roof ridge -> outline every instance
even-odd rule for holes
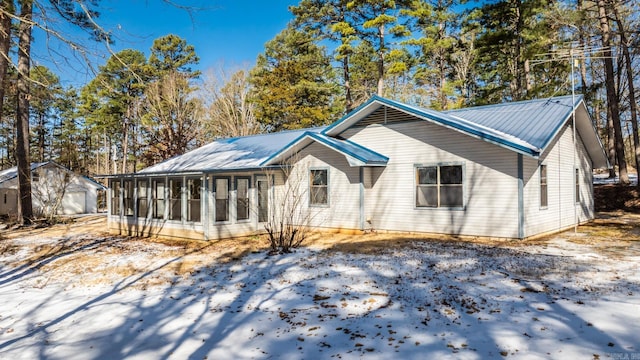
[[[468,107],[456,109],[453,109],[442,111],[444,113],[452,113],[464,111],[476,110],[480,110],[490,108],[519,105],[524,105],[533,103],[548,102],[554,99],[561,99],[570,98],[574,96],[570,94],[569,95],[555,96],[550,97],[546,98],[532,99],[524,100],[513,102],[507,102]],[[576,99],[583,97],[582,94],[575,95]]]

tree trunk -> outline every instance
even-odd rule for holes
[[[618,29],[620,33],[620,40],[621,40],[628,85],[628,92],[631,115],[631,120],[633,139],[633,147],[636,172],[640,172],[640,146],[637,112],[637,104],[635,96],[634,78],[632,60],[629,51],[629,47],[630,45],[626,35],[626,29],[621,18],[620,18],[617,7],[614,4],[613,9],[615,18],[618,25]],[[639,180],[636,185],[640,189],[640,181]]]
[[[3,115],[3,110],[5,90],[6,83],[5,81],[10,57],[9,52],[11,41],[11,17],[7,14],[13,14],[15,9],[14,10],[13,0],[3,0],[0,4],[1,11],[0,14],[0,120]]]
[[[16,157],[18,168],[19,198],[19,217],[18,221],[22,224],[30,224],[33,217],[31,186],[31,175],[29,151],[29,102],[30,86],[29,82],[31,33],[32,27],[31,21],[33,4],[32,0],[21,0],[20,5],[19,45],[18,56],[17,104],[16,126],[17,130]]]
[[[377,96],[384,96],[384,80],[385,68],[384,70],[385,65],[384,61],[385,61],[384,57],[385,45],[385,30],[384,25],[380,25],[378,29],[379,42],[379,46],[378,55],[379,56],[378,63],[378,68],[377,91]]]
[[[615,147],[619,176],[619,183],[622,185],[629,185],[629,180],[627,170],[622,132],[619,110],[619,101],[616,91],[612,55],[610,45],[610,37],[611,35],[606,10],[605,0],[598,0],[597,3],[602,34],[603,54],[603,60],[605,68],[605,81],[607,97],[607,103],[610,110],[611,121],[615,142]]]
[[[351,91],[350,77],[349,60],[349,56],[345,55],[343,59],[343,74],[345,93],[345,99],[346,113],[350,113],[353,108],[353,101]]]
[[[9,63],[9,52],[11,40],[11,17],[7,14],[13,14],[14,12],[13,0],[3,0],[0,4],[1,11],[0,14],[0,128],[3,123],[3,111],[7,71]],[[6,148],[7,166],[12,162],[9,160],[10,148],[11,146],[9,140],[11,136],[7,136],[4,140],[4,144]],[[0,158],[0,170],[5,168],[5,158]]]

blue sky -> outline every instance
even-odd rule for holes
[[[192,18],[187,11],[172,6],[161,0],[102,0],[98,22],[107,29],[115,29],[116,38],[115,51],[130,48],[138,49],[148,55],[149,49],[156,38],[172,33],[178,35],[194,46],[201,61],[198,68],[203,71],[219,66],[223,63],[230,66],[235,65],[254,64],[257,55],[264,50],[264,43],[272,38],[285,27],[292,17],[288,10],[288,5],[296,5],[300,0],[240,0],[180,1],[181,4],[192,4],[205,9],[194,13]],[[91,80],[94,76],[79,65],[64,63],[60,66],[50,65],[48,59],[57,55],[46,50],[42,34],[35,34],[36,40],[34,47],[36,61],[50,68],[61,77],[63,84],[79,86]],[[105,59],[95,59],[96,65],[104,65]],[[98,49],[96,51],[108,55],[106,51]],[[61,53],[68,52],[67,48],[61,49]],[[78,34],[78,38],[87,37],[83,34]]]

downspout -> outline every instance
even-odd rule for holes
[[[517,163],[518,171],[518,239],[524,239],[525,235],[524,226],[525,221],[524,212],[524,182],[523,159],[523,155],[518,153]]]
[[[209,199],[209,179],[207,175],[203,173],[203,178],[204,196],[200,197],[203,199],[203,206],[204,208],[202,212],[203,216],[202,223],[203,223],[203,227],[204,241],[208,241],[210,237],[209,230],[209,205],[208,207]]]
[[[359,200],[360,222],[360,230],[365,230],[365,205],[364,192],[365,194],[364,187],[364,167],[360,166],[362,167],[359,167]]]

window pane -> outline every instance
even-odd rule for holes
[[[327,179],[327,170],[311,170],[312,178],[312,185],[326,185],[328,184]]]
[[[194,222],[200,222],[201,218],[201,179],[197,178],[187,179],[187,221]]]
[[[216,187],[215,190],[215,210],[216,208],[215,219],[217,221],[229,221],[229,180],[225,178],[219,178],[215,180]]]
[[[201,197],[201,180],[199,179],[188,179],[188,198],[190,199],[194,199],[199,200]]]
[[[244,220],[249,219],[249,179],[237,178],[236,182],[237,202],[236,206],[237,212],[237,220]]]
[[[148,187],[148,182],[145,180],[139,180],[137,183],[137,201],[138,217],[146,217],[148,212],[148,203],[147,199],[148,195],[147,193]]]
[[[153,199],[153,218],[160,219],[164,218],[165,200],[165,188],[164,181],[155,180],[153,183],[153,195],[152,193]]]
[[[543,207],[547,207],[548,205],[548,200],[547,179],[547,166],[545,165],[540,165],[540,206]]]
[[[313,187],[311,193],[311,203],[314,204],[319,205],[326,204],[328,203],[327,192],[327,188],[326,186],[324,187]]]
[[[265,180],[257,180],[258,200],[258,222],[264,222],[268,220],[268,182]]]
[[[215,194],[216,199],[227,199],[228,197],[228,179],[216,179],[216,190],[215,188],[216,196]]]
[[[440,207],[463,207],[463,190],[462,186],[440,186]]]
[[[462,184],[462,166],[441,166],[440,169],[440,184]]]
[[[579,169],[575,169],[575,201],[576,203],[580,202],[580,178]]]
[[[120,211],[119,206],[120,208],[120,183],[119,181],[115,181],[111,183],[111,190],[112,188],[111,197],[112,202],[111,205],[111,214],[114,215],[119,215]]]
[[[129,180],[125,180],[127,181],[124,181],[123,191],[123,195],[125,215],[129,216],[133,216],[134,212],[133,203],[133,181]]]
[[[181,202],[182,180],[172,179],[170,182],[170,197],[169,220],[181,220]]]
[[[421,207],[437,207],[437,186],[418,186],[416,193],[416,206]]]
[[[418,184],[437,184],[437,167],[424,167],[422,168],[418,168]]]

